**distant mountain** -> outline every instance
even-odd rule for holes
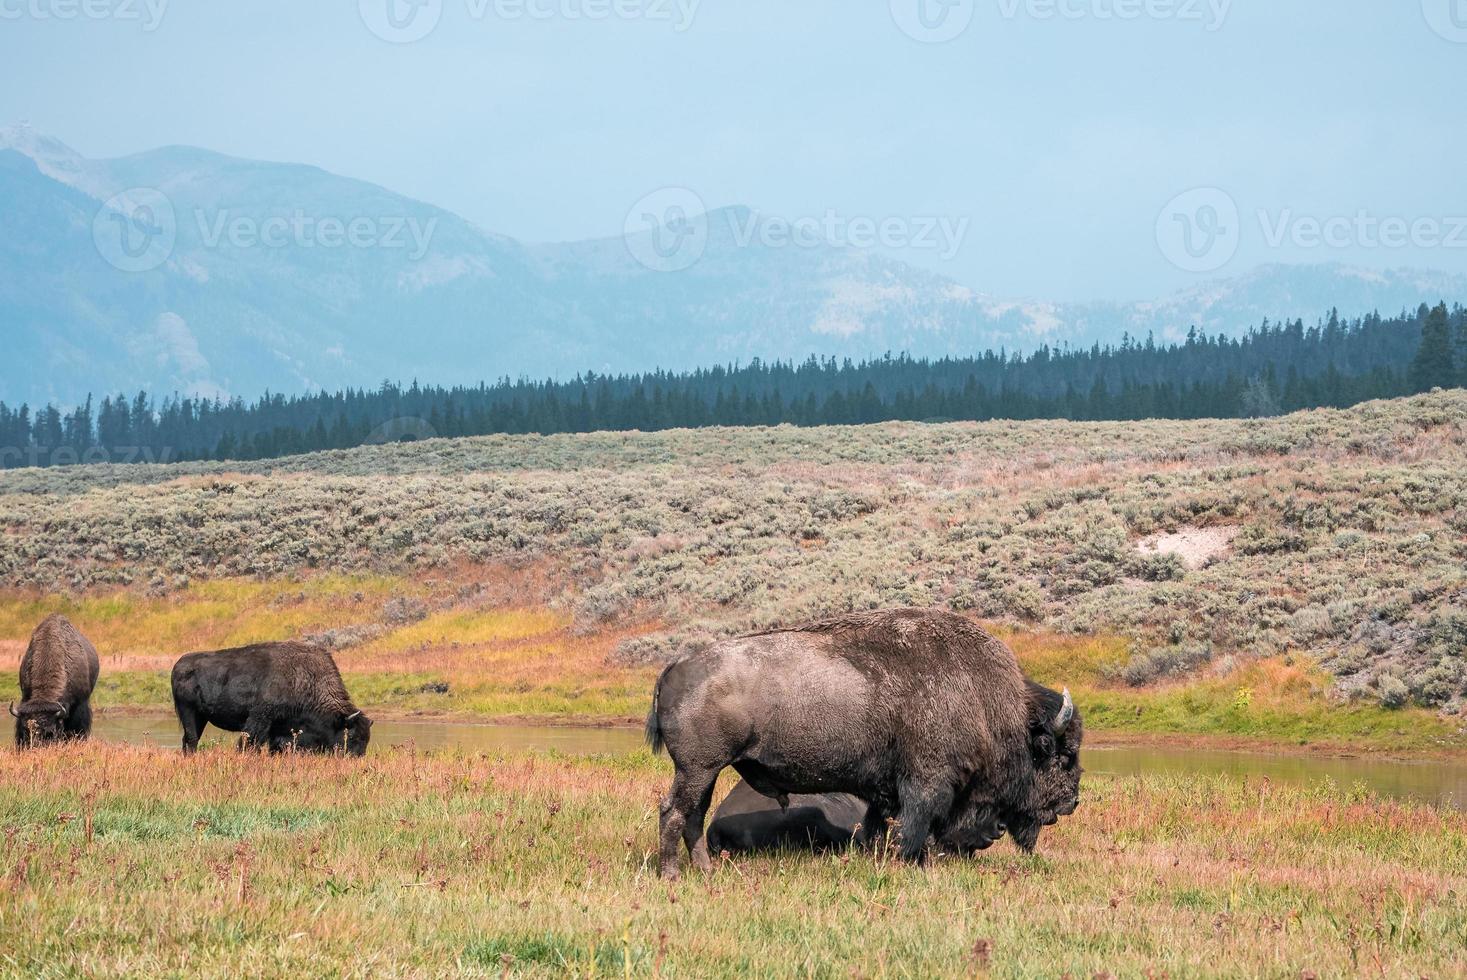
[[[904,350],[920,355],[968,354],[990,348],[1029,350],[1043,343],[1118,341],[1123,333],[1180,339],[1193,324],[1210,333],[1239,331],[1268,317],[1316,319],[1332,306],[1349,315],[1467,297],[1467,277],[1415,271],[1369,272],[1339,266],[1265,267],[1239,278],[1208,283],[1156,302],[1071,304],[999,299],[875,252],[825,245],[799,247],[762,244],[760,214],[735,207],[698,217],[697,260],[676,271],[659,271],[657,231],[576,243],[528,245],[483,230],[448,211],[312,167],[244,160],[189,147],[169,147],[115,160],[91,160],[29,127],[0,128],[0,206],[8,231],[0,241],[0,323],[10,356],[0,359],[0,400],[73,402],[90,392],[183,391],[225,395],[373,385],[385,378],[467,384],[493,378],[690,367],[753,359],[801,359],[812,354],[860,357]]]

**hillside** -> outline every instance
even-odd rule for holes
[[[781,217],[740,206],[711,210],[695,263],[669,272],[652,263],[633,218],[628,236],[552,244],[523,243],[478,227],[448,210],[314,167],[236,158],[192,147],[166,147],[114,160],[93,160],[23,125],[0,129],[0,203],[9,232],[0,243],[0,317],[18,356],[0,360],[0,398],[12,404],[72,403],[121,391],[254,397],[265,390],[295,392],[421,379],[453,385],[510,377],[690,368],[762,358],[801,361],[811,355],[858,358],[904,351],[918,357],[966,356],[999,349],[1031,351],[1042,344],[1119,343],[1123,334],[1178,341],[1192,328],[1235,335],[1268,319],[1318,321],[1334,307],[1351,316],[1394,313],[1467,295],[1467,278],[1422,270],[1367,271],[1338,265],[1266,266],[1232,279],[1204,283],[1174,296],[1133,303],[1079,303],[994,296],[884,254],[822,239],[791,246],[779,233]]]
[[[1117,423],[964,423],[482,437],[328,452],[269,463],[89,467],[0,473],[0,578],[7,586],[97,594],[129,584],[163,596],[197,581],[232,576],[278,579],[317,571],[391,573],[476,566],[533,570],[578,633],[638,629],[616,652],[620,663],[644,663],[730,630],[801,620],[837,610],[903,604],[950,606],[995,621],[1084,635],[1119,635],[1131,641],[1129,653],[1109,669],[1114,684],[1152,683],[1176,676],[1223,676],[1258,658],[1297,657],[1333,672],[1337,690],[1385,702],[1461,706],[1467,681],[1467,535],[1467,391],[1261,420]]]

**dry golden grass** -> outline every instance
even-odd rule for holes
[[[169,668],[181,653],[298,636],[319,630],[375,622],[384,603],[396,597],[424,598],[430,590],[408,578],[371,575],[315,575],[269,581],[226,579],[197,581],[180,591],[152,596],[139,589],[104,589],[77,596],[8,591],[0,602],[0,632],[7,660],[17,662],[31,631],[47,614],[62,613],[72,620],[97,647],[107,666],[128,670]]]
[[[390,712],[603,723],[641,719],[656,670],[618,668],[608,661],[618,642],[651,626],[581,636],[571,629],[570,616],[545,606],[506,604],[506,600],[534,600],[539,592],[525,576],[500,570],[468,568],[432,580],[322,574],[272,582],[230,579],[197,582],[160,598],[131,588],[78,598],[10,593],[0,597],[0,697],[15,697],[16,670],[31,628],[50,612],[66,613],[99,649],[102,668],[96,707],[169,707],[168,674],[180,654],[259,641],[299,638],[360,630],[367,639],[335,651],[337,660],[357,700],[365,706]],[[401,599],[418,601],[421,619],[384,616],[385,604]]]
[[[655,798],[669,778],[666,763],[643,755],[586,760],[528,755],[501,757],[375,753],[364,760],[248,757],[221,750],[185,760],[172,753],[91,744],[29,753],[0,752],[0,973],[11,975],[310,975],[343,976],[539,975],[732,976],[1144,976],[1461,976],[1467,969],[1467,815],[1323,788],[1308,790],[1214,777],[1086,778],[1082,809],[1043,836],[1037,857],[1023,857],[1004,841],[974,861],[942,861],[927,872],[861,854],[740,859],[669,888],[654,877]]]
[[[103,671],[94,703],[97,707],[169,707],[168,673],[178,654],[260,640],[362,631],[362,639],[335,651],[355,700],[379,714],[406,714],[579,723],[639,723],[645,714],[657,666],[626,667],[614,654],[625,641],[661,628],[655,621],[585,634],[563,609],[534,601],[546,592],[541,578],[467,565],[437,579],[415,579],[321,574],[284,581],[221,580],[198,582],[162,597],[125,589],[76,599],[0,593],[0,699],[15,697],[15,670],[32,625],[50,611],[64,611],[98,645]],[[1239,661],[1232,671],[1183,674],[1133,688],[1119,677],[1133,652],[1133,644],[1116,636],[1075,637],[995,625],[1032,677],[1072,688],[1092,730],[1256,739],[1409,752],[1462,750],[1467,737],[1452,720],[1421,710],[1386,711],[1375,705],[1332,701],[1328,676],[1302,655]],[[419,619],[386,616],[387,603],[405,599],[419,602]]]

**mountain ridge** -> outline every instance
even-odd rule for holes
[[[1348,316],[1467,297],[1467,277],[1422,270],[1368,270],[1339,265],[1263,266],[1235,278],[1211,280],[1152,301],[1076,303],[998,297],[874,250],[833,244],[771,246],[759,232],[772,217],[740,204],[686,217],[697,253],[684,269],[660,271],[668,225],[616,236],[557,243],[526,243],[486,230],[446,209],[310,165],[249,160],[189,146],[163,147],[109,160],[91,160],[52,137],[25,126],[0,128],[0,154],[19,154],[33,166],[0,165],[0,210],[14,217],[0,253],[11,286],[0,285],[0,311],[18,355],[0,366],[0,397],[13,403],[75,402],[92,393],[143,390],[227,395],[372,385],[387,377],[470,384],[502,377],[566,377],[588,370],[613,373],[824,356],[862,358],[900,351],[927,357],[1121,341],[1121,334],[1177,341],[1194,325],[1208,333],[1237,333],[1266,319],[1315,319],[1335,307]]]

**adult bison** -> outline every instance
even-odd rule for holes
[[[1026,680],[1011,650],[971,622],[950,613],[922,610],[895,610],[844,616],[798,628],[761,633],[721,642],[706,652],[673,662],[659,676],[647,722],[647,738],[655,752],[665,745],[676,766],[674,781],[660,808],[660,869],[665,877],[677,877],[679,838],[700,870],[711,867],[702,828],[718,773],[731,764],[755,791],[786,804],[789,793],[850,793],[868,801],[867,828],[885,827],[892,817],[899,854],[910,861],[924,859],[929,833],[961,832],[978,836],[991,827],[1006,827],[1020,847],[1032,850],[1040,829],[1078,806],[1082,723],[1069,697]]]
[[[371,722],[351,701],[334,660],[326,650],[298,642],[266,643],[215,652],[191,653],[181,658],[172,670],[172,692],[176,711],[183,730],[183,751],[195,752],[203,729],[209,724],[228,731],[244,732],[246,747],[278,753],[292,746],[299,751],[327,752],[341,750],[356,757],[365,754],[370,737]]]
[[[70,738],[87,738],[92,722],[90,700],[99,672],[98,656],[94,647],[64,616],[53,614],[45,619],[34,631],[20,665],[19,678],[22,700],[18,708],[13,703],[9,709],[16,722],[16,745],[22,748]]]

